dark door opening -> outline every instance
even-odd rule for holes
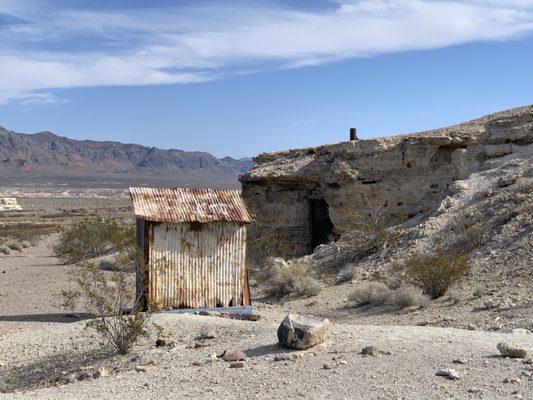
[[[328,205],[324,199],[310,199],[309,202],[310,219],[311,241],[311,245],[310,252],[312,252],[318,245],[326,243],[330,241],[330,238],[333,232],[333,224],[329,216]]]

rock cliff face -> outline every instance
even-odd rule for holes
[[[318,147],[263,154],[255,158],[256,167],[240,177],[244,198],[257,221],[250,233],[254,238],[274,232],[277,238],[278,254],[288,256],[299,256],[311,253],[316,246],[327,241],[348,227],[346,215],[362,204],[380,207],[389,222],[406,219],[433,209],[447,194],[451,183],[483,169],[489,160],[512,154],[519,158],[529,158],[533,144],[533,104],[486,116],[463,124],[441,129],[393,137],[352,141]]]

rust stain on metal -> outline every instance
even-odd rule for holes
[[[149,295],[151,301],[163,308],[184,308],[241,306],[250,304],[246,265],[246,225],[242,223],[214,222],[204,226],[202,230],[191,229],[191,225],[186,223],[182,224],[163,223],[150,229],[149,271]]]
[[[176,188],[154,188],[130,187],[130,193],[133,203],[135,215],[139,218],[152,221],[165,222],[198,222],[203,223],[221,221],[250,223],[254,220],[248,211],[238,190],[228,189],[208,189]]]

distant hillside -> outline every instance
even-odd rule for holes
[[[58,136],[50,132],[41,132],[33,134],[25,134],[9,131],[0,126],[0,184],[15,184],[50,183],[87,186],[126,186],[130,184],[139,184],[173,186],[214,186],[221,187],[238,186],[237,176],[253,167],[251,159],[234,159],[230,157],[219,159],[206,152],[188,152],[174,149],[166,150],[138,145],[107,141],[75,140]]]

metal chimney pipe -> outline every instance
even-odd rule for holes
[[[350,128],[350,141],[353,141],[358,139],[357,136],[357,132],[356,128]]]

